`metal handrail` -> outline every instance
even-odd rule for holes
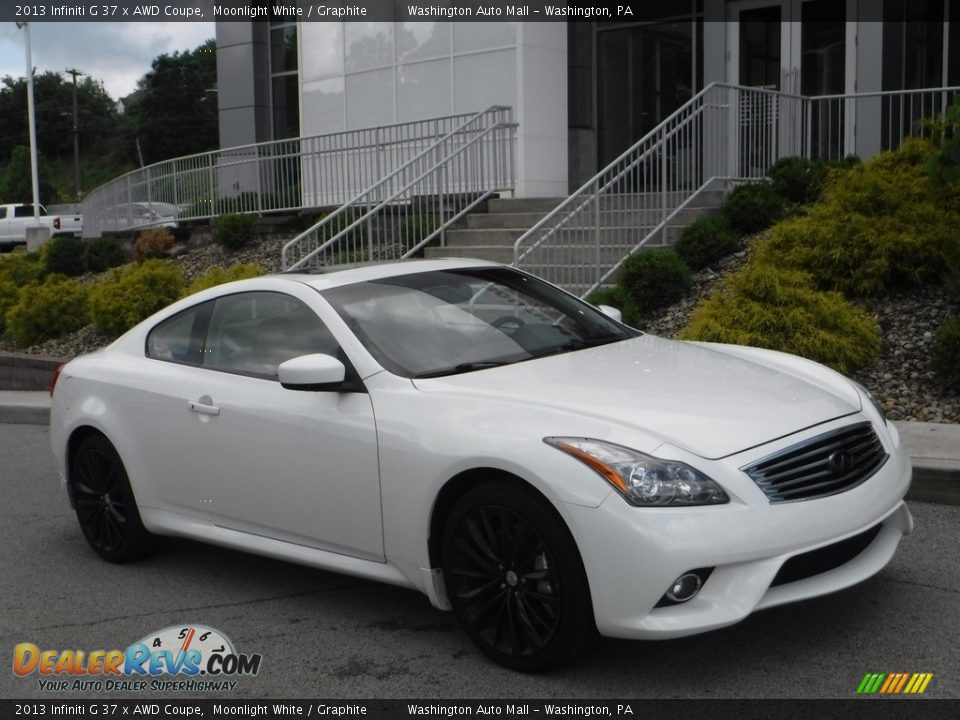
[[[471,112],[384,126],[243,145],[161,161],[126,173],[90,192],[82,204],[85,234],[93,238],[105,232],[133,230],[159,225],[174,225],[182,221],[209,219],[225,212],[266,213],[338,206],[434,141],[476,114]]]
[[[422,151],[284,245],[282,252],[282,266],[287,270],[368,260],[410,257],[436,237],[442,237],[449,226],[494,193],[513,189],[513,142],[516,125],[510,118],[510,107],[492,106],[468,119]],[[410,219],[432,217],[426,228],[409,228]],[[464,169],[470,160],[479,160],[471,171],[476,175],[464,177]],[[466,158],[473,151],[478,151],[478,158]]]
[[[644,247],[669,245],[672,240],[673,224],[681,213],[700,213],[696,200],[711,189],[725,191],[735,182],[763,179],[768,168],[781,157],[790,155],[837,160],[855,151],[870,153],[897,146],[909,132],[926,132],[918,120],[943,110],[960,88],[953,87],[816,96],[805,96],[764,88],[752,88],[716,82],[704,88],[586,182],[515,241],[513,263],[585,297],[608,282],[629,255]]]

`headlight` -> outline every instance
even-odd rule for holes
[[[870,391],[858,382],[848,379],[850,383],[854,385],[859,390],[862,395],[866,397],[886,425],[887,421],[884,409],[879,402]]]
[[[565,437],[546,437],[544,442],[574,457],[595,471],[619,492],[631,504],[637,506],[686,506],[720,504],[726,503],[730,500],[718,484],[695,469],[681,462],[661,460],[620,445],[585,438]]]

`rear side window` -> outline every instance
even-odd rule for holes
[[[6,207],[0,207],[0,219],[5,219],[7,214],[7,210]]]
[[[14,217],[33,217],[33,204],[28,205],[22,205],[14,208]],[[39,216],[46,216],[47,212],[43,206],[39,206]]]
[[[163,321],[153,328],[147,336],[146,349],[147,356],[159,360],[190,365],[199,365],[202,357],[203,336],[213,303],[207,302],[190,308]]]

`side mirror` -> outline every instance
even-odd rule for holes
[[[293,358],[282,363],[278,367],[278,376],[282,387],[289,390],[312,391],[333,391],[341,389],[345,379],[346,371],[344,364],[330,355],[317,353],[305,355]]]
[[[618,309],[614,307],[607,305],[599,305],[598,308],[603,314],[618,322],[623,322],[622,316],[622,312]]]

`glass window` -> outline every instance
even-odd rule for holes
[[[163,321],[153,328],[147,336],[146,349],[147,356],[157,360],[192,365],[199,365],[202,352],[202,342],[204,327],[213,303],[208,301],[177,314]]]
[[[281,72],[294,71],[298,70],[297,53],[297,26],[289,26],[271,30],[271,71],[276,74]]]
[[[802,52],[801,91],[803,95],[843,94],[845,88],[846,29],[843,13],[838,11],[835,0],[816,0],[802,4],[801,44]]]
[[[703,75],[695,67],[693,23],[691,18],[669,22],[607,30],[597,34],[599,151],[600,166],[604,166],[640,139],[694,95],[695,76]]]
[[[273,81],[273,136],[276,140],[299,136],[299,89],[298,76],[294,74],[274,76]]]
[[[14,207],[14,217],[33,217],[34,208],[32,204],[27,204]],[[40,206],[38,215],[42,216],[46,216],[48,211],[42,206]]]
[[[249,292],[221,297],[215,303],[203,352],[202,366],[210,369],[277,380],[279,364],[293,358],[312,353],[338,354],[339,348],[334,338],[313,311],[296,298],[276,292]]]
[[[483,268],[417,273],[329,289],[322,293],[369,351],[387,369],[406,378],[448,375],[606,344],[635,336],[637,332],[606,317],[593,307],[533,277],[506,268]]]

